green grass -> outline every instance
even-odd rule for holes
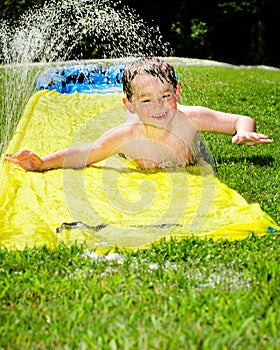
[[[40,68],[36,65],[26,66],[28,65],[15,66],[4,66],[0,67],[0,153],[1,155],[6,148],[9,140],[15,129],[15,127],[20,118],[25,105],[31,95],[35,90],[34,80]]]
[[[250,202],[258,202],[264,210],[280,223],[280,198],[279,193],[280,173],[279,169],[280,159],[279,145],[280,131],[280,120],[279,116],[280,106],[280,71],[269,71],[257,69],[246,69],[236,70],[229,68],[205,67],[191,67],[178,70],[179,76],[182,80],[183,85],[182,102],[186,104],[202,105],[211,108],[226,112],[248,115],[254,118],[257,124],[257,130],[262,133],[267,134],[275,140],[275,144],[250,147],[231,145],[231,136],[211,133],[203,134],[216,163],[217,173],[220,180],[243,195]]]
[[[260,238],[255,237],[235,242],[190,239],[181,241],[162,242],[145,251],[121,252],[117,260],[109,260],[104,257],[97,261],[84,246],[68,248],[61,246],[54,250],[44,249],[17,251],[0,250],[0,349],[215,349],[280,349],[280,274],[279,257],[280,251],[279,234],[273,233]],[[252,69],[235,70],[228,68],[206,67],[180,67],[176,70],[183,85],[182,103],[202,105],[224,111],[250,115],[256,120],[259,130],[270,135],[276,142],[272,145],[249,147],[232,145],[230,136],[211,134],[204,135],[216,163],[218,178],[239,192],[250,202],[259,202],[262,208],[278,222],[280,221],[279,194],[279,145],[280,129],[279,106],[280,72]]]
[[[279,329],[280,325],[279,242],[277,236],[267,236],[263,238],[253,238],[239,242],[185,240],[181,242],[162,243],[147,251],[124,254],[124,261],[97,261],[86,255],[83,247],[69,249],[61,247],[52,252],[46,249],[36,251],[12,252],[1,251],[1,347],[7,349],[187,349],[280,349]]]

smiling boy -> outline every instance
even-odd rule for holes
[[[126,69],[123,75],[123,88],[124,92],[123,103],[126,108],[125,123],[108,131],[97,140],[84,146],[66,149],[45,156],[41,158],[32,152],[25,150],[12,154],[6,154],[5,160],[18,165],[29,171],[41,171],[60,168],[79,168],[98,162],[118,153],[124,154],[128,159],[132,159],[143,169],[160,167],[183,166],[190,164],[193,159],[192,145],[196,135],[197,131],[209,131],[234,135],[232,139],[232,143],[251,145],[274,142],[268,136],[257,133],[254,120],[247,116],[225,113],[198,106],[187,106],[178,104],[180,89],[173,67],[166,62],[157,58],[141,58],[130,64]]]

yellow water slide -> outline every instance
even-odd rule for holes
[[[137,169],[133,163],[118,156],[114,156],[106,160],[84,169],[72,169],[54,170],[38,173],[27,172],[19,167],[1,162],[0,175],[1,184],[0,193],[0,245],[9,249],[20,249],[45,246],[54,247],[61,242],[68,246],[84,242],[101,253],[116,246],[129,249],[145,248],[163,238],[175,237],[179,239],[193,236],[201,238],[226,239],[232,240],[245,238],[253,235],[262,236],[279,228],[273,220],[263,212],[258,204],[248,204],[242,196],[219,181],[209,166],[201,164],[184,168],[161,169],[145,171]],[[109,129],[120,124],[123,120],[124,111],[121,102],[122,93],[94,94],[75,93],[71,94],[62,94],[55,91],[42,90],[34,94],[29,101],[7,151],[15,152],[21,149],[29,149],[42,156],[60,149],[93,141]]]

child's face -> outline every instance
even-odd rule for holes
[[[180,88],[179,84],[176,91],[170,82],[163,81],[154,76],[146,74],[148,75],[137,75],[133,80],[131,85],[132,85],[133,94],[131,100],[130,111],[138,114],[139,117],[143,122],[155,124],[165,124],[175,114],[171,112],[177,109],[177,104],[180,92]]]

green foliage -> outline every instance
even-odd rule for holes
[[[165,6],[162,1],[138,0],[123,0],[119,3],[113,3],[120,8],[125,5],[135,8],[141,17],[146,21],[148,25],[159,26],[164,38],[172,44],[175,56],[195,57],[212,59],[243,64],[262,64],[279,66],[278,41],[278,0],[243,0],[229,1],[217,0],[207,1],[203,0],[189,1],[179,0]],[[41,5],[47,0],[5,0],[0,3],[0,16],[10,19],[15,19],[25,10],[35,5]],[[85,58],[101,58],[100,53],[88,49],[92,41],[89,36],[84,42]],[[107,6],[111,6],[109,0]]]
[[[161,1],[153,1],[152,6],[150,1],[141,0],[141,1],[124,0],[124,2],[136,8],[146,19],[153,18],[160,28],[165,38],[171,42],[174,48],[174,56],[180,56],[202,58],[208,58],[223,61],[247,64],[264,64],[279,65],[279,56],[275,47],[275,42],[277,42],[278,12],[278,5],[277,0],[229,1],[216,0],[208,1],[201,0],[191,1],[176,1],[169,6],[167,12]],[[193,40],[193,35],[198,32],[193,27],[193,20],[196,21],[195,25],[200,24],[199,28],[200,36],[203,31],[203,42],[200,40]]]
[[[224,14],[233,13],[238,13],[240,14],[245,13],[253,15],[258,14],[260,14],[264,6],[273,4],[273,1],[267,0],[240,0],[242,1],[239,0],[235,1],[219,1],[218,3],[218,7],[222,9]]]
[[[205,47],[205,46],[207,43],[208,28],[206,22],[202,22],[197,19],[192,19],[191,24],[192,22],[191,29],[191,37],[194,43],[194,46],[198,48],[201,47]]]
[[[0,7],[0,12],[2,16],[11,19],[15,19],[22,14],[22,12],[33,6],[43,5],[46,0],[5,0],[1,2]]]

